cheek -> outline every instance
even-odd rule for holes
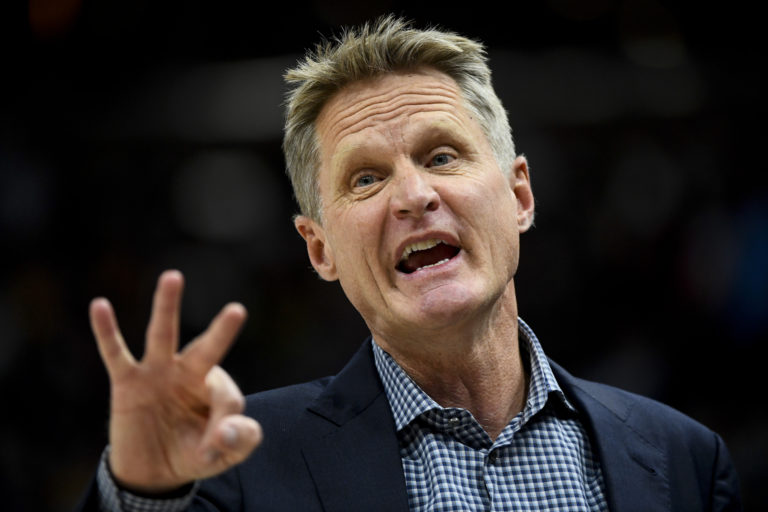
[[[380,229],[380,225],[370,214],[369,210],[352,208],[340,215],[334,217],[330,222],[335,228],[329,237],[334,251],[339,272],[348,275],[359,275],[365,272],[373,264],[372,259],[376,257],[379,245],[377,239]]]
[[[499,265],[506,267],[513,273],[516,269],[517,265],[519,242],[519,231],[517,225],[517,201],[511,190],[501,190],[491,198],[487,198],[486,204],[495,206],[486,210],[490,218],[486,217],[487,225],[479,227],[486,232],[493,249],[494,257]]]
[[[485,187],[476,189],[458,196],[451,204],[460,211],[460,215],[476,226],[476,228],[490,236],[501,238],[506,235],[506,229],[509,223],[516,223],[516,199],[511,191],[501,180]]]
[[[347,215],[334,219],[337,227],[334,234],[335,245],[334,249],[337,259],[337,270],[340,284],[345,294],[355,309],[366,319],[375,317],[377,311],[382,310],[381,297],[382,278],[377,253],[379,246],[377,239],[381,226],[377,224],[363,212],[350,211]]]

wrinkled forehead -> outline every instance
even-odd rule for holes
[[[362,80],[346,85],[327,101],[316,120],[316,130],[321,151],[326,159],[334,152],[343,139],[364,133],[366,129],[379,126],[400,116],[417,116],[421,114],[436,114],[462,125],[469,119],[462,94],[456,82],[449,76],[441,72],[428,68],[416,70],[393,72]]]

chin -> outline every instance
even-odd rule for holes
[[[444,327],[459,323],[466,317],[478,312],[488,301],[476,293],[463,287],[453,286],[442,286],[423,295],[417,307],[414,307],[412,311],[417,313],[418,317],[416,323],[421,326]]]

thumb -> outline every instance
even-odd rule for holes
[[[263,436],[261,426],[252,418],[241,415],[231,415],[222,419],[214,429],[207,445],[204,449],[207,462],[216,468],[215,471],[221,471],[242,462],[261,443]]]

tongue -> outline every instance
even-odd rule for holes
[[[406,273],[411,273],[425,266],[431,265],[443,260],[452,258],[458,252],[458,248],[441,243],[434,247],[426,250],[412,252],[405,261],[400,263],[398,269]]]

